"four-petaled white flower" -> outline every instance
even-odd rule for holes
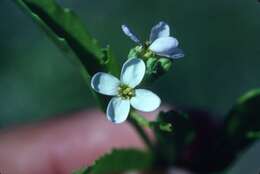
[[[91,80],[91,85],[93,89],[97,92],[105,95],[114,96],[110,101],[107,107],[106,114],[107,118],[114,123],[121,123],[125,121],[130,111],[130,104],[134,108],[141,111],[148,112],[153,111],[158,108],[161,102],[160,98],[157,95],[150,91],[145,89],[135,89],[136,86],[140,84],[145,74],[146,69],[145,64],[142,59],[134,58],[128,60],[124,63],[121,71],[120,80],[110,74],[106,73],[99,72],[94,75]]]
[[[153,52],[154,53],[159,56],[166,57],[172,59],[178,59],[184,57],[184,55],[183,51],[179,48],[178,47],[179,43],[177,39],[173,37],[170,36],[170,29],[169,25],[162,21],[161,21],[151,29],[150,37],[148,42],[142,44],[138,38],[126,25],[122,25],[122,29],[125,34],[132,40],[140,45],[144,48],[148,48],[148,50]]]

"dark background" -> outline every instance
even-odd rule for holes
[[[160,1],[144,0],[114,0],[110,1],[104,0],[59,0],[64,6],[73,9],[82,19],[90,33],[99,40],[101,45],[110,44],[117,56],[121,58],[121,63],[127,55],[128,50],[135,45],[121,33],[120,25],[126,22],[144,40],[148,39],[150,28],[159,21],[163,20],[169,23],[172,35],[176,36],[186,54],[185,58],[180,60],[175,63],[172,71],[156,82],[153,88],[161,97],[164,103],[177,106],[194,107],[202,108],[211,112],[217,117],[223,118],[225,114],[231,107],[239,96],[251,89],[260,87],[260,81],[259,77],[260,71],[260,4],[255,0],[220,0],[216,1],[204,0],[193,1],[183,0],[164,0]],[[10,0],[0,0],[0,15],[1,19],[0,28],[0,128],[41,120],[63,113],[71,112],[95,106],[88,88],[84,83],[76,66],[71,63],[36,25]],[[238,165],[234,168],[232,173],[256,173],[260,171],[259,158],[259,145],[251,149],[249,154],[240,162],[245,165]]]

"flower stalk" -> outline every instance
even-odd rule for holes
[[[148,148],[148,149],[152,150],[153,148],[153,144],[148,135],[145,131],[143,127],[143,126],[148,127],[148,124],[147,126],[148,120],[147,122],[147,123],[142,122],[139,121],[141,120],[137,118],[141,116],[139,115],[137,115],[137,113],[133,111],[131,113],[130,111],[130,116],[129,116],[127,121],[133,126],[140,137],[146,145]]]

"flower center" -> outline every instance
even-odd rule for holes
[[[143,46],[141,54],[142,57],[146,59],[152,57],[156,56],[155,55],[149,48],[149,47],[151,43],[148,41],[146,41]]]
[[[129,99],[128,100],[135,96],[135,92],[133,88],[132,88],[127,85],[122,84],[122,85],[119,86],[118,90],[118,94],[121,98],[125,99]]]
[[[151,44],[150,41],[146,41],[144,44],[144,48],[147,49],[148,49]]]
[[[154,56],[154,54],[151,50],[147,49],[143,55],[144,58],[149,58]]]

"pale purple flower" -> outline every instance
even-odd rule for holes
[[[148,50],[152,51],[154,53],[159,56],[166,57],[172,59],[178,59],[184,57],[184,55],[183,51],[179,48],[178,47],[179,43],[177,39],[174,37],[170,36],[170,28],[168,24],[162,21],[153,27],[152,27],[148,44]],[[125,25],[122,25],[122,29],[125,34],[133,41],[138,44],[144,46],[140,41],[136,35]]]
[[[133,58],[128,60],[124,63],[121,71],[121,75],[119,79],[110,74],[106,73],[99,72],[94,75],[91,80],[91,86],[96,92],[113,97],[110,101],[107,107],[106,114],[107,118],[114,123],[121,123],[125,121],[130,111],[130,106],[140,111],[148,112],[153,111],[158,108],[161,102],[160,98],[157,95],[150,91],[145,89],[135,89],[142,81],[145,74],[146,69],[145,64],[143,60],[137,58]]]

